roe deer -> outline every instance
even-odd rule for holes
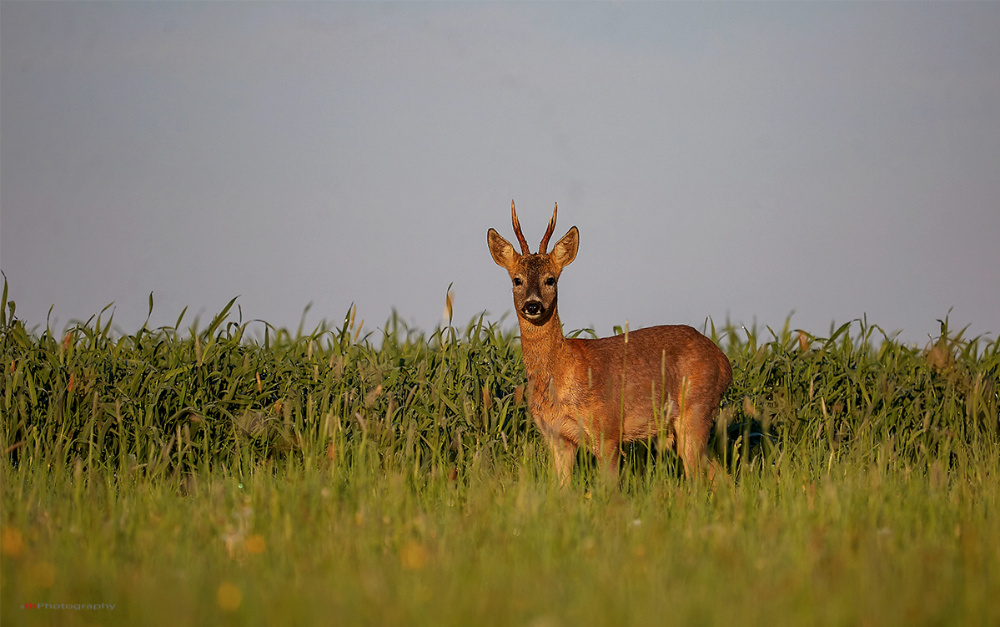
[[[513,284],[514,305],[518,318],[532,417],[551,448],[554,465],[560,484],[568,484],[579,445],[590,449],[613,476],[617,474],[621,443],[660,436],[663,446],[674,448],[682,460],[687,477],[706,472],[713,481],[719,466],[706,458],[707,444],[722,395],[733,380],[729,359],[710,339],[687,325],[658,326],[600,339],[564,338],[557,310],[557,282],[563,269],[576,258],[580,235],[575,225],[547,252],[547,244],[556,224],[557,204],[536,254],[531,253],[524,237],[512,201],[512,222],[521,253],[492,228],[488,232],[488,246],[495,262],[508,271]]]

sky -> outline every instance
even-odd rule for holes
[[[0,6],[0,262],[17,315],[31,328],[60,330],[113,304],[114,328],[129,334],[143,325],[153,293],[151,327],[198,321],[202,327],[235,296],[243,318],[308,332],[325,319],[338,327],[353,303],[366,330],[378,333],[392,314],[425,333],[441,324],[447,290],[453,289],[456,327],[478,316],[514,328],[509,278],[489,255],[485,233],[492,226],[511,242],[510,200],[534,251],[557,201],[560,215],[553,242],[575,224],[580,230],[580,253],[559,279],[559,313],[566,330],[589,328],[608,336],[615,325],[726,324],[800,328],[825,337],[833,325],[862,318],[907,342],[924,345],[946,315],[952,328],[995,339],[1000,326],[1000,3],[415,3],[3,2]]]

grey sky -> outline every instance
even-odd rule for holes
[[[446,289],[454,282],[457,324],[485,310],[494,321],[512,309],[508,279],[487,253],[486,232],[492,225],[510,240],[509,202],[515,199],[527,239],[535,248],[556,200],[561,207],[557,238],[575,223],[581,230],[581,251],[560,282],[560,316],[568,329],[592,326],[603,336],[616,324],[703,323],[707,319],[780,326],[793,309],[792,325],[825,335],[831,323],[862,317],[921,344],[953,306],[951,324],[996,337],[1000,319],[1000,3],[355,4],[341,3],[28,3],[0,2],[0,261],[20,318],[41,326],[51,305],[57,330],[114,302],[117,326],[131,332],[145,320],[149,291],[155,292],[154,325],[172,324],[185,305],[205,323],[237,294],[245,316],[295,328],[310,301],[307,328],[324,318],[339,322],[353,301],[369,329],[379,329],[394,309],[424,331],[440,324]]]

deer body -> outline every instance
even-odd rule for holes
[[[678,452],[688,477],[705,467],[707,444],[722,395],[731,383],[732,373],[728,359],[711,340],[687,325],[656,326],[602,339],[564,338],[558,315],[556,285],[561,270],[575,258],[580,237],[575,226],[546,254],[546,245],[557,220],[555,210],[537,254],[530,254],[512,205],[512,222],[523,252],[519,254],[492,228],[488,234],[489,247],[496,263],[508,270],[512,280],[532,417],[550,446],[557,475],[564,485],[570,478],[577,448],[583,446],[593,452],[612,474],[617,472],[621,443],[658,437]],[[710,477],[717,471],[714,462],[707,466]]]

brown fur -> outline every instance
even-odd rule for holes
[[[555,469],[561,483],[568,483],[578,447],[583,446],[592,451],[612,474],[617,472],[621,443],[658,437],[678,452],[689,477],[706,469],[711,479],[719,469],[713,461],[705,465],[707,444],[720,401],[731,381],[732,371],[728,359],[710,339],[686,325],[656,326],[602,339],[570,339],[563,336],[557,309],[557,282],[562,269],[574,260],[579,246],[579,231],[574,227],[547,253],[545,247],[556,222],[556,207],[538,253],[530,254],[512,205],[512,221],[522,250],[520,254],[492,228],[488,233],[488,245],[496,263],[508,270],[513,283],[514,303],[519,322],[532,417],[552,449]]]

